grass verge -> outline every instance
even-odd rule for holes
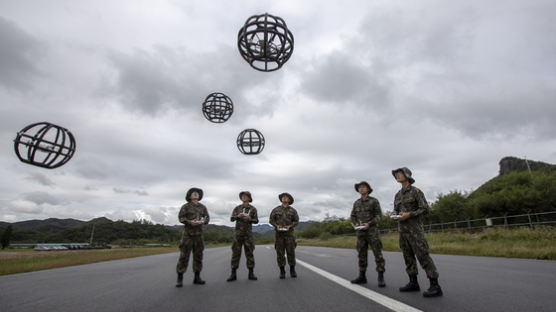
[[[180,250],[175,246],[170,247],[147,247],[125,248],[86,250],[48,251],[34,251],[30,249],[25,250],[13,249],[6,251],[0,251],[0,276],[4,275],[28,272],[42,270],[106,261],[145,256],[176,252]],[[215,245],[207,245],[206,248],[225,246],[224,244],[217,244]]]
[[[431,253],[443,254],[499,257],[556,260],[556,229],[549,227],[532,229],[527,228],[509,229],[488,229],[478,232],[450,232],[430,233],[426,234]],[[333,236],[328,239],[298,239],[298,245],[355,249],[356,241],[355,236]],[[383,251],[400,251],[397,233],[382,235]]]

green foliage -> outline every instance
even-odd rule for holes
[[[321,240],[325,240],[325,241],[330,239],[332,236],[332,234],[328,232],[325,231],[323,232],[319,235],[319,239]]]
[[[556,210],[556,171],[552,170],[530,172],[526,171],[509,173],[490,180],[475,191],[468,195],[457,191],[453,191],[446,195],[440,195],[435,203],[431,205],[432,212],[428,217],[428,221],[435,222],[448,222],[458,220],[473,219],[487,217],[501,216],[505,214],[512,215],[552,211]]]
[[[437,201],[431,205],[432,213],[428,217],[428,221],[436,223],[448,222],[456,220],[464,220],[469,217],[469,210],[467,206],[467,200],[465,195],[457,191],[453,191],[445,195],[439,195]]]
[[[3,232],[2,237],[1,235],[0,240],[1,248],[3,249],[7,248],[10,244],[10,240],[12,235],[12,225],[8,225],[8,226]]]
[[[328,220],[321,222],[314,222],[309,226],[303,230],[299,231],[298,234],[299,237],[308,238],[314,238],[319,237],[325,233],[332,235],[336,235],[349,234],[354,232],[353,228],[350,221],[341,219],[335,219],[334,221]]]

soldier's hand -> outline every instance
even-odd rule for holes
[[[246,221],[250,222],[251,221],[251,217],[249,216],[247,216],[246,219]]]
[[[195,226],[196,226],[196,222],[194,221],[189,221],[190,225]]]
[[[369,223],[365,223],[363,224],[364,226],[364,230],[368,230],[369,228]]]
[[[399,221],[403,221],[407,219],[411,216],[409,212],[403,212],[401,215],[401,219],[400,217]]]

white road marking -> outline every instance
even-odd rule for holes
[[[369,289],[356,284],[352,284],[347,280],[326,271],[300,260],[296,259],[297,263],[322,276],[338,284],[363,296],[377,303],[394,311],[399,312],[415,312],[422,311],[406,304],[396,300],[373,291]]]

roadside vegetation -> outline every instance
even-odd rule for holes
[[[145,247],[125,248],[103,249],[81,250],[49,251],[35,251],[32,249],[12,249],[10,248],[0,251],[0,276],[4,275],[36,271],[78,265],[129,258],[147,256],[168,253],[179,252],[178,246],[172,246],[170,247]],[[225,246],[225,244],[211,244],[206,246],[207,248]]]
[[[539,227],[534,229],[526,228],[505,229],[503,228],[478,230],[473,232],[463,231],[438,232],[426,234],[431,253],[442,254],[497,257],[520,258],[552,260],[556,260],[556,230],[552,227]],[[298,238],[298,245],[355,249],[356,237],[352,235],[337,235],[327,234],[312,238]],[[381,236],[384,251],[400,251],[398,240],[398,233],[390,233]]]

